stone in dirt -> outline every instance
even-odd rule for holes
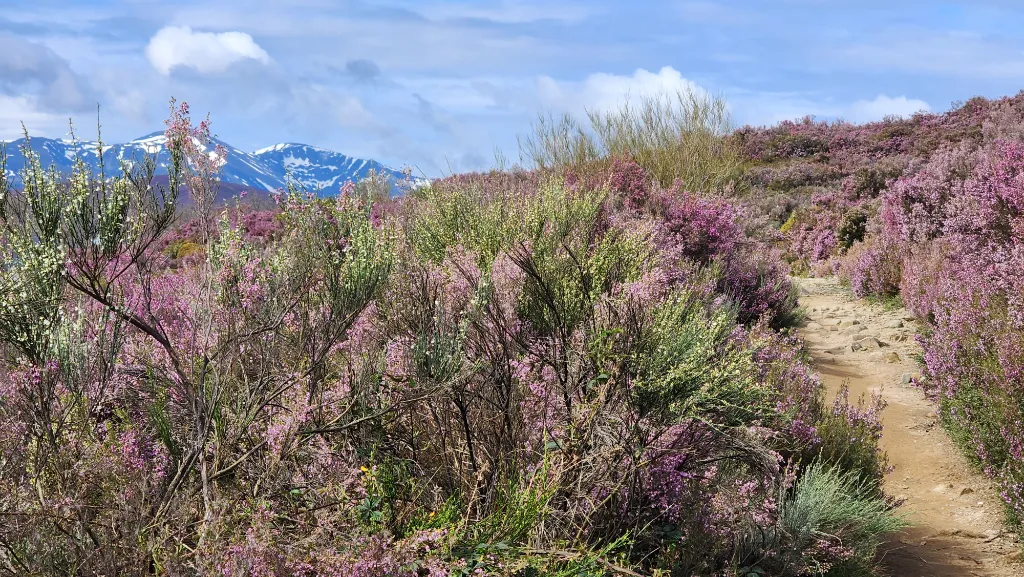
[[[815,322],[811,322],[806,325],[806,329],[809,330],[818,330],[822,328],[823,327],[819,324]]]
[[[883,346],[881,342],[876,338],[872,336],[867,337],[863,338],[856,341],[856,344],[859,344],[861,348],[868,349],[877,349]]]
[[[900,362],[902,360],[899,354],[893,351],[886,354],[885,358],[886,362],[891,364]]]
[[[902,377],[901,378],[901,384],[908,384],[912,383],[913,379],[913,377],[911,373],[903,373]]]
[[[891,328],[896,329],[903,328],[904,324],[902,320],[893,320],[885,324],[885,328]]]

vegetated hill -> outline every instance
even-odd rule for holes
[[[740,190],[752,192],[750,197],[763,199],[763,207],[774,216],[786,219],[796,204],[807,202],[813,194],[840,191],[851,200],[867,200],[878,197],[886,187],[887,181],[913,170],[937,151],[960,145],[975,146],[1001,138],[1020,139],[1024,132],[1024,92],[1016,96],[992,100],[978,97],[956,106],[946,113],[918,113],[906,118],[892,117],[876,122],[857,125],[842,121],[816,121],[811,116],[798,121],[785,121],[770,127],[744,127],[737,130],[730,137],[745,164],[744,183]]]
[[[782,123],[771,128],[742,128],[732,135],[746,162],[744,201],[753,213],[770,215],[793,271],[821,275],[837,274],[859,296],[904,304],[929,325],[922,337],[925,387],[939,405],[939,416],[952,438],[998,485],[1011,522],[1019,525],[1024,514],[1024,315],[1024,91],[1016,96],[997,99],[974,98],[942,114],[925,114],[862,125],[806,121]]]
[[[219,177],[228,190],[243,189],[255,192],[271,192],[285,188],[289,177],[307,189],[319,191],[323,194],[333,194],[346,181],[357,182],[367,177],[371,170],[397,181],[404,179],[405,175],[376,161],[354,158],[336,152],[302,144],[279,144],[251,153],[238,149],[221,140],[213,139],[204,146],[208,154],[215,155],[218,144],[227,152]],[[44,167],[52,165],[62,172],[70,172],[76,158],[80,158],[95,170],[101,167],[97,142],[61,140],[34,137],[30,139],[32,148],[39,156]],[[137,162],[150,155],[155,155],[159,174],[165,174],[169,156],[164,146],[165,137],[163,132],[156,132],[123,144],[104,144],[102,162],[108,175],[117,171],[121,161]],[[21,150],[25,143],[24,138],[6,144],[8,159],[6,168],[9,176],[15,178],[25,162]]]

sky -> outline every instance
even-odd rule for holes
[[[728,1],[634,0],[544,1],[396,0],[388,2],[225,0],[82,0],[0,0],[0,140],[20,138],[23,124],[32,136],[67,137],[71,118],[78,138],[95,139],[98,107],[105,142],[123,142],[162,129],[171,97],[188,102],[195,117],[209,114],[217,137],[249,152],[279,142],[304,143],[413,170],[428,177],[490,168],[498,155],[518,161],[517,136],[526,135],[539,114],[615,109],[626,100],[689,89],[726,98],[735,124],[763,125],[806,116],[862,122],[924,110],[940,112],[976,95],[998,97],[1024,90],[1024,3],[1014,0],[929,1],[911,0],[738,0]]]

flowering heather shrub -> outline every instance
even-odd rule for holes
[[[1024,510],[1024,480],[1020,466],[1020,447],[1024,436],[1022,407],[1019,402],[1024,386],[1024,301],[1024,256],[1019,245],[975,251],[961,249],[954,253],[935,241],[933,252],[924,254],[904,280],[905,298],[911,308],[931,321],[933,330],[924,340],[929,389],[940,402],[942,419],[952,436],[983,469],[1003,484],[1003,494],[1014,520],[1020,522]]]
[[[827,263],[835,262],[868,233],[868,226],[873,222],[870,216],[876,212],[873,200],[851,200],[838,189],[817,191],[810,199],[810,203],[797,209],[790,217],[780,230],[786,250],[785,258],[797,268],[806,271]]]
[[[782,191],[795,189],[800,187],[822,185],[828,184],[841,178],[841,173],[835,168],[826,164],[803,161],[785,163],[780,166],[772,165],[758,165],[751,168],[747,171],[746,175],[751,185],[769,190]]]
[[[982,131],[984,142],[989,143],[997,141],[1024,141],[1024,119],[1020,105],[1023,96],[1019,93],[1015,98],[1003,99],[992,104],[985,119],[982,123]]]
[[[607,185],[610,190],[622,196],[627,207],[634,209],[642,207],[647,203],[650,193],[651,185],[648,175],[640,165],[634,161],[617,158],[613,158]]]
[[[787,227],[789,238],[786,257],[798,271],[835,268],[827,265],[849,246],[838,228],[851,209],[867,210],[870,224],[879,196],[898,197],[906,206],[899,223],[886,216],[887,226],[903,229],[899,236],[936,236],[941,225],[930,216],[948,200],[975,164],[974,152],[979,146],[991,147],[1004,135],[1011,137],[1019,130],[1024,95],[992,101],[978,97],[944,114],[918,114],[906,119],[891,118],[863,125],[835,122],[819,122],[809,118],[765,128],[743,127],[729,137],[748,163],[745,178],[752,188],[743,199],[744,204],[755,205],[776,218],[778,227],[791,212],[793,194],[802,197],[795,205],[805,205],[809,191],[803,187],[817,186],[833,199],[829,202],[813,202],[801,212],[799,226]],[[968,204],[957,209],[968,214],[960,221],[971,222],[988,217],[978,212],[985,207]],[[838,250],[831,246],[833,236],[840,241]],[[964,198],[981,199],[981,194],[973,193]],[[767,206],[766,199],[773,199],[777,207]]]
[[[843,470],[866,472],[866,478],[878,478],[889,472],[886,456],[878,449],[877,442],[881,439],[882,427],[880,417],[886,403],[879,394],[873,394],[870,399],[860,398],[855,406],[850,403],[848,387],[842,386],[838,392],[831,408],[824,418],[820,419],[817,432],[821,440],[820,456],[826,462],[840,465]]]
[[[835,212],[810,209],[795,213],[787,223],[785,233],[789,246],[790,255],[795,260],[799,260],[805,263],[812,263],[825,260],[835,255],[839,247],[839,242],[836,231],[838,227],[838,216]]]
[[[786,275],[786,269],[775,252],[745,234],[741,227],[742,221],[736,208],[722,200],[696,196],[673,188],[660,193],[652,202],[654,211],[662,216],[663,226],[659,241],[662,246],[700,264],[713,264],[719,273],[719,291],[731,298],[738,308],[741,322],[750,323],[764,316],[779,326],[786,324],[795,310],[796,302],[793,288]]]
[[[996,141],[980,159],[971,176],[964,183],[962,192],[950,199],[943,225],[945,235],[952,236],[982,237],[987,241],[1002,244],[1019,240],[1024,234],[1024,143]]]
[[[725,256],[718,260],[722,276],[719,285],[719,290],[730,298],[738,308],[738,317],[741,322],[751,323],[763,318],[776,328],[792,325],[797,317],[797,297],[795,288],[787,277],[787,267],[781,262],[781,256],[777,250],[765,248],[763,253],[742,252],[729,256]]]
[[[899,247],[895,244],[873,236],[865,241],[854,244],[841,261],[839,268],[839,276],[844,282],[848,283],[858,297],[874,296],[887,297],[898,294],[901,281],[903,256]]]
[[[770,128],[743,128],[731,137],[749,164],[747,177],[754,189],[743,202],[775,216],[785,236],[786,258],[796,270],[811,270],[821,274],[839,273],[860,296],[899,294],[906,306],[930,325],[921,340],[925,350],[927,387],[940,403],[943,423],[969,456],[1001,484],[1011,517],[1021,521],[1024,510],[1024,472],[1022,466],[1021,362],[1024,341],[1021,239],[1024,235],[1024,147],[1021,143],[1024,92],[994,101],[977,97],[943,114],[922,114],[858,126],[814,121],[786,122]],[[800,181],[783,178],[796,168],[807,174],[835,174],[813,191],[799,188]],[[851,214],[866,215],[862,235],[849,235]],[[848,466],[867,467],[868,458]],[[857,421],[848,414],[842,422]]]
[[[901,176],[890,172],[876,213],[874,201],[854,202],[857,172],[828,195],[819,195],[786,226],[791,250],[799,258],[820,263],[821,272],[837,271],[860,296],[899,294],[907,307],[931,325],[921,341],[925,349],[926,386],[940,404],[943,422],[953,437],[982,468],[1001,483],[1011,517],[1019,521],[1024,510],[1024,477],[1020,465],[1022,439],[1021,382],[1024,341],[1020,295],[1024,293],[1023,262],[1020,240],[1024,234],[1024,146],[1018,140],[1023,95],[993,102],[978,98],[945,115],[919,115],[907,122],[884,129],[885,134],[905,140],[898,147],[900,156],[913,155],[913,160],[897,159],[892,166],[904,167]],[[845,255],[838,257],[814,250],[819,244],[832,243],[831,230],[841,231],[852,208],[867,215],[863,241],[853,243]],[[803,124],[798,130],[816,135],[827,128]],[[871,176],[870,197],[882,182]],[[841,166],[855,165],[843,159]]]
[[[937,239],[933,241],[913,246],[910,254],[905,258],[899,291],[904,305],[919,318],[934,322],[934,314],[938,309],[940,299],[944,291],[940,281],[944,263],[951,258],[950,252],[953,248],[946,239]]]
[[[963,144],[954,148],[940,151],[935,154],[921,170],[912,176],[897,179],[885,194],[883,201],[882,218],[889,236],[902,242],[916,243],[925,242],[943,233],[942,226],[948,205],[962,190],[964,180],[968,178],[977,162],[977,152]]]
[[[662,192],[658,200],[657,210],[663,214],[665,234],[662,242],[667,246],[677,247],[686,257],[702,263],[708,263],[716,256],[734,253],[740,250],[743,242],[748,241],[739,226],[736,209],[723,200],[701,197],[674,189]]]
[[[794,307],[783,266],[765,245],[748,237],[733,207],[719,200],[651,186],[635,166],[621,160],[597,186],[540,173],[495,173],[447,178],[395,202],[368,187],[348,186],[329,200],[289,189],[272,213],[219,210],[176,224],[177,183],[212,191],[213,172],[191,171],[193,148],[173,144],[169,188],[151,187],[153,164],[130,167],[102,192],[99,182],[80,167],[64,187],[30,155],[22,192],[0,186],[0,353],[0,514],[0,571],[9,574],[327,575],[384,576],[591,574],[662,571],[684,575],[726,575],[738,562],[780,575],[805,575],[868,560],[878,534],[896,526],[883,501],[846,481],[878,482],[876,462],[838,458],[838,454],[878,455],[870,415],[841,403],[830,411],[822,405],[822,386],[803,361],[797,343],[772,330]],[[791,508],[802,503],[841,513],[800,524],[817,537],[796,533]],[[179,107],[169,137],[200,139]]]

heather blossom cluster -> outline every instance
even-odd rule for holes
[[[925,388],[939,402],[941,419],[953,438],[982,469],[999,482],[1011,519],[1020,523],[1024,509],[1024,476],[1020,455],[1024,417],[1021,404],[1024,344],[1024,275],[1024,143],[1024,95],[993,100],[975,98],[942,114],[922,114],[858,126],[807,120],[763,129],[743,128],[733,136],[753,165],[750,183],[777,196],[777,204],[792,208],[782,229],[787,258],[798,271],[839,275],[859,297],[896,297],[928,325],[919,339],[924,348]],[[783,174],[795,174],[798,164],[807,164],[803,174],[836,174],[834,181],[786,181]],[[844,421],[859,421],[858,415],[844,414]]]
[[[796,304],[786,267],[768,243],[748,235],[744,213],[723,199],[689,190],[683,179],[665,187],[626,155],[577,176],[558,169],[452,176],[393,200],[373,185],[347,183],[333,199],[293,188],[280,194],[273,210],[215,205],[217,160],[204,152],[210,123],[192,127],[187,105],[172,107],[167,136],[172,155],[166,188],[154,183],[154,162],[123,166],[111,196],[106,181],[80,171],[68,186],[30,161],[22,181],[48,184],[15,191],[3,183],[0,336],[0,488],[0,574],[300,575],[384,576],[631,574],[724,575],[740,566],[793,577],[866,566],[873,558],[877,535],[901,526],[881,497],[876,404],[860,410],[841,399],[831,410],[796,341],[778,332],[792,322]],[[822,499],[854,504],[866,512],[856,518],[807,524],[802,511],[821,507]],[[179,188],[195,203],[187,218],[177,208]]]

